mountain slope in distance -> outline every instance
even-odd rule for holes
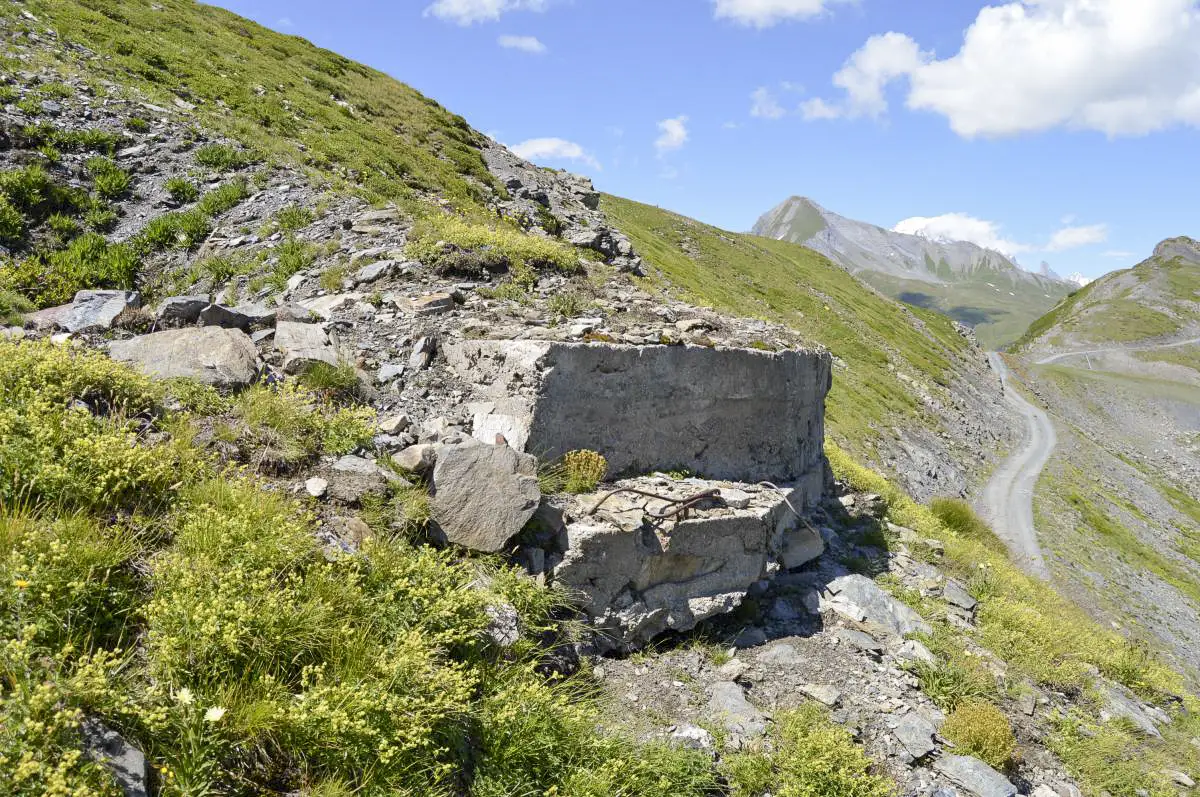
[[[1040,273],[1027,272],[1002,254],[965,241],[944,241],[898,232],[841,216],[804,197],[791,197],[762,216],[751,230],[757,235],[804,245],[821,253],[886,294],[912,305],[938,310],[975,329],[979,342],[990,348],[999,348],[1017,339],[1027,327],[1073,287],[1046,268]]]
[[[1043,317],[1034,322],[1017,347],[1032,354],[1146,345],[1200,337],[1200,242],[1185,236],[1161,241],[1150,257],[1133,268],[1111,273],[1073,292]]]

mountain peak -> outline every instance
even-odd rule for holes
[[[1200,243],[1194,239],[1186,236],[1179,236],[1164,240],[1155,247],[1153,254],[1155,258],[1165,260],[1180,257],[1189,262],[1200,264]]]

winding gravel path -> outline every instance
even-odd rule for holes
[[[1033,495],[1039,475],[1053,453],[1057,440],[1053,425],[1046,413],[1029,403],[1014,389],[1008,387],[1009,372],[1001,357],[995,352],[989,354],[989,360],[1005,385],[1005,399],[1026,421],[1021,445],[995,470],[981,497],[981,512],[1008,546],[1015,561],[1030,573],[1048,580],[1050,575],[1037,539],[1033,516]],[[1047,365],[1072,357],[1081,357],[1119,351],[1133,352],[1177,348],[1200,343],[1200,337],[1186,340],[1141,346],[1122,346],[1060,353],[1037,360],[1035,365]]]
[[[998,354],[989,352],[989,360],[1005,385],[1005,399],[1026,421],[1023,438],[1018,448],[994,472],[985,489],[982,498],[982,510],[985,517],[1008,546],[1015,562],[1033,575],[1048,580],[1050,575],[1038,542],[1033,517],[1033,496],[1038,477],[1054,450],[1056,439],[1054,428],[1046,413],[1030,404],[1014,389],[1008,386],[1008,369]]]

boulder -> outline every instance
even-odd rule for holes
[[[397,260],[381,260],[361,268],[355,275],[353,279],[356,285],[367,284],[392,276],[399,268],[400,264]]]
[[[741,509],[710,498],[692,504],[688,512],[656,518],[647,513],[668,513],[677,502],[707,491],[718,492],[721,483],[695,479],[664,483],[658,478],[620,480],[610,486],[619,492],[573,497],[566,513],[575,520],[567,525],[567,550],[553,572],[554,581],[579,596],[580,607],[593,624],[602,630],[603,644],[627,649],[636,648],[666,630],[686,631],[701,621],[737,608],[752,587],[776,571],[788,534],[799,522],[787,504],[802,502],[803,487],[782,494],[770,489],[746,494],[749,502]],[[618,491],[630,489],[653,492],[659,499]]]
[[[411,473],[424,474],[434,467],[437,457],[437,446],[428,444],[417,444],[404,449],[394,456],[393,460],[397,466]]]
[[[609,344],[519,340],[468,340],[443,343],[439,348],[451,367],[478,384],[473,434],[488,443],[502,430],[512,446],[552,459],[574,449],[592,449],[605,454],[614,476],[684,467],[710,478],[755,482],[804,483],[803,503],[816,503],[825,488],[827,467],[823,453],[824,399],[830,385],[830,355],[812,351],[721,350],[697,346],[629,346]]]
[[[81,729],[85,754],[94,761],[98,762],[110,771],[116,784],[126,797],[148,797],[147,779],[148,773],[144,754],[115,731],[109,728],[97,718],[87,718],[82,724]]]
[[[934,769],[956,785],[979,797],[1014,797],[1018,792],[1017,788],[1001,774],[979,759],[970,756],[950,755],[938,759],[934,764]]]
[[[710,698],[707,710],[708,715],[736,738],[746,739],[760,736],[766,731],[766,717],[748,701],[741,686],[736,683],[727,681],[714,683],[710,690]]]
[[[806,696],[828,707],[833,707],[837,706],[841,699],[841,694],[839,690],[832,686],[823,684],[805,684],[800,687],[800,691]]]
[[[208,298],[202,295],[169,297],[161,302],[156,311],[156,319],[162,326],[182,326],[194,324],[200,317],[201,312],[210,304]]]
[[[359,503],[367,494],[380,494],[386,491],[389,486],[408,486],[407,482],[391,471],[381,467],[371,460],[356,456],[348,455],[340,458],[332,465],[327,493],[336,500],[350,504]]]
[[[362,293],[344,293],[340,294],[316,297],[299,302],[300,307],[317,315],[323,320],[329,321],[333,314],[352,307],[364,298]]]
[[[1161,738],[1161,734],[1153,717],[1132,692],[1123,686],[1102,680],[1097,687],[1103,701],[1100,716],[1102,721],[1108,721],[1115,718],[1124,718],[1130,721],[1144,734],[1156,738]]]
[[[317,362],[337,367],[340,361],[336,350],[331,344],[328,336],[320,325],[281,321],[277,325],[273,343],[275,348],[283,354],[282,368],[285,374],[299,374]]]
[[[272,325],[275,321],[276,311],[261,305],[242,305],[231,307],[219,304],[210,304],[199,313],[199,322],[205,326],[216,326],[240,329],[247,332],[253,328]]]
[[[895,636],[902,637],[912,633],[932,633],[932,628],[916,611],[886,593],[871,579],[859,574],[852,574],[834,579],[826,586],[828,597],[822,608],[828,608],[858,622],[865,622]]]
[[[257,350],[249,337],[239,330],[210,327],[190,327],[176,330],[168,330],[110,343],[108,349],[112,359],[136,364],[142,371],[157,379],[187,378],[220,388],[241,389],[254,381],[260,370]]]
[[[35,311],[24,315],[24,326],[31,329],[42,331],[47,331],[60,328],[65,328],[66,321],[72,310],[72,304],[66,304]]]
[[[411,312],[417,316],[436,315],[444,313],[454,309],[456,303],[453,296],[448,293],[436,293],[408,300],[408,306]]]
[[[943,597],[947,602],[968,612],[973,611],[977,604],[977,600],[971,596],[961,584],[950,578],[943,587],[942,592]]]
[[[937,746],[933,739],[936,729],[934,725],[915,711],[910,711],[898,719],[893,733],[904,749],[915,759],[920,759],[934,751]]]
[[[68,312],[62,322],[62,326],[71,333],[109,329],[117,317],[127,309],[136,309],[141,307],[140,293],[120,290],[84,290],[77,293]]]
[[[541,498],[534,458],[520,453],[505,445],[456,444],[444,446],[439,450],[431,478],[432,518],[449,542],[474,550],[492,553],[500,551],[521,530],[537,509]]]
[[[899,659],[906,661],[918,661],[932,664],[938,662],[936,657],[922,642],[915,640],[906,640],[894,650],[894,655]]]

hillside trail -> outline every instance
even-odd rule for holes
[[[1033,497],[1039,475],[1053,453],[1057,440],[1053,425],[1046,413],[1026,401],[1016,390],[1008,389],[1009,372],[1001,357],[996,352],[988,352],[989,360],[1004,384],[1006,400],[1025,421],[1025,427],[1020,444],[992,475],[981,497],[982,513],[1007,545],[1018,564],[1032,574],[1048,580],[1050,575],[1038,542],[1033,516]],[[1048,365],[1070,357],[1081,357],[1119,351],[1131,352],[1177,348],[1200,343],[1200,337],[1187,340],[1141,346],[1119,346],[1055,354],[1036,361],[1034,365]]]
[[[1026,421],[1021,443],[993,474],[982,495],[982,513],[1009,548],[1015,562],[1030,573],[1048,581],[1050,575],[1037,539],[1033,516],[1033,496],[1038,478],[1056,446],[1056,435],[1052,424],[1046,413],[1030,404],[1015,390],[1008,387],[1009,371],[1001,358],[996,352],[988,352],[989,360],[1004,384],[1006,401]]]
[[[1149,351],[1184,347],[1189,345],[1200,344],[1200,337],[1173,342],[1140,346],[1121,346],[1066,352],[1048,356],[1036,361],[1035,365],[1044,365],[1051,364],[1070,357],[1082,356],[1086,357],[1092,355],[1116,352],[1130,352]]]

